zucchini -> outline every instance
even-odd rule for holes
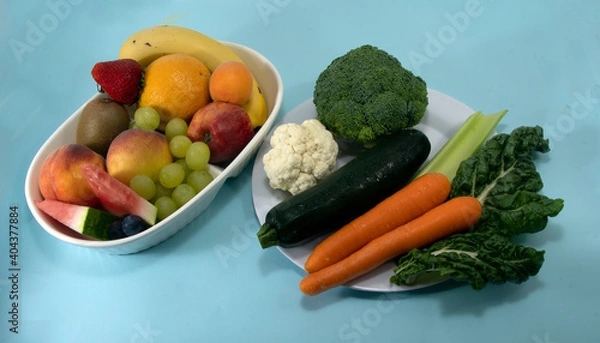
[[[410,181],[429,155],[431,148],[430,141],[424,133],[415,129],[406,129],[382,139],[378,144],[365,151],[314,186],[277,204],[266,215],[265,222],[256,234],[263,249],[273,246],[290,247],[302,244],[326,233],[336,230],[367,211],[386,198],[402,188]]]

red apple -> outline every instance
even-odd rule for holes
[[[193,142],[198,141],[202,141],[206,143],[210,150],[210,158],[209,162],[214,164],[231,162],[241,151],[253,137],[254,131],[249,117],[246,111],[240,106],[234,104],[223,102],[211,102],[198,110],[193,116],[188,128],[187,135]]]

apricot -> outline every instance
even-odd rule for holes
[[[240,106],[247,102],[250,97],[253,87],[253,77],[251,71],[244,63],[233,61],[228,61],[222,63],[216,67],[210,77],[209,84],[209,92],[213,101],[225,102],[235,104]]]
[[[42,166],[38,179],[40,191],[42,195],[45,199],[52,199],[78,205],[90,206],[94,206],[98,204],[98,200],[88,183],[83,176],[80,169],[80,165],[84,163],[93,163],[104,169],[104,158],[89,148],[81,144],[67,144],[60,147],[47,157]]]
[[[129,129],[119,134],[111,143],[107,152],[106,161],[106,168],[108,173],[124,184],[128,185],[132,177],[139,174],[149,176],[152,180],[157,181],[160,169],[167,164],[172,162],[172,156],[169,149],[168,141],[164,135],[155,131],[135,129]]]

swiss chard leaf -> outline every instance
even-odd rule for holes
[[[533,161],[533,152],[545,152],[549,151],[548,139],[544,139],[542,128],[537,127],[519,127],[510,134],[498,134],[487,141],[485,145],[472,156],[461,164],[453,181],[450,197],[467,195],[477,197],[483,205],[483,215],[473,230],[491,230],[495,233],[504,235],[508,237],[523,233],[532,233],[537,232],[545,228],[549,217],[555,216],[563,209],[563,199],[551,199],[538,193],[543,188],[543,183]]]
[[[524,233],[534,233],[543,230],[546,226],[549,218],[557,215],[563,207],[563,199],[551,199],[543,195],[537,193],[525,191],[517,191],[516,193],[508,194],[501,194],[489,196],[484,204],[482,216],[480,220],[474,228],[474,230],[483,231],[488,230],[494,233],[503,235],[508,237]]]
[[[462,234],[457,234],[439,241],[424,249],[415,249],[401,257],[390,282],[400,285],[410,285],[417,283],[433,274],[440,278],[451,278],[455,280],[468,282],[472,288],[478,290],[484,288],[488,283],[499,284],[508,282],[521,283],[538,273],[544,261],[544,252],[512,242],[505,236],[480,232],[471,232]]]

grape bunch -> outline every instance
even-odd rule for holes
[[[129,186],[138,194],[145,199],[151,201],[157,208],[157,220],[163,220],[190,200],[214,179],[208,170],[208,162],[210,158],[210,150],[204,142],[192,142],[187,135],[188,124],[181,118],[172,118],[165,127],[165,134],[173,160],[173,162],[166,165],[159,171],[159,177],[156,182],[146,175],[135,175],[131,180]],[[157,130],[161,118],[155,109],[148,107],[140,107],[135,111],[133,126],[148,130]]]

